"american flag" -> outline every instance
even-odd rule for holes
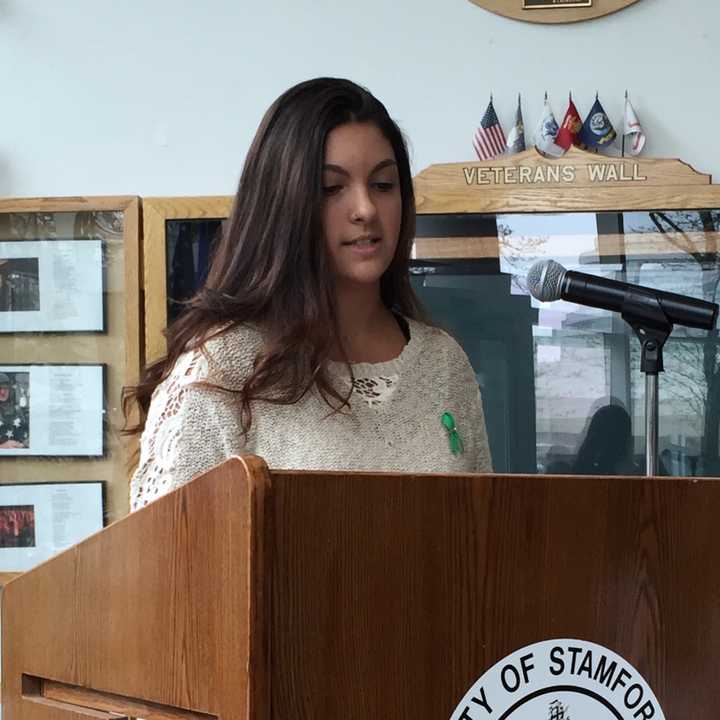
[[[484,160],[491,159],[500,155],[505,151],[506,139],[503,131],[493,106],[492,96],[479,126],[475,132],[473,139],[473,145],[480,160]]]

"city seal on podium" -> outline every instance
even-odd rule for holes
[[[496,663],[469,689],[451,716],[451,720],[651,720],[666,720],[657,699],[646,681],[632,665],[611,650],[592,642],[569,639],[559,639],[539,642],[516,651]]]

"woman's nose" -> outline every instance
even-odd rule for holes
[[[367,222],[375,217],[376,213],[376,207],[374,202],[366,188],[359,188],[352,193],[352,198],[351,217],[354,222]]]

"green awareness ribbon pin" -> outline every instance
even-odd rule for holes
[[[462,439],[458,433],[454,416],[449,412],[444,412],[440,419],[443,426],[448,433],[448,438],[451,451],[453,455],[458,455],[464,452],[464,447]]]

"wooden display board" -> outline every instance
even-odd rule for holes
[[[451,213],[610,211],[652,209],[682,209],[716,207],[720,204],[720,188],[712,183],[711,175],[699,173],[686,163],[676,159],[635,158],[602,156],[573,147],[562,157],[554,160],[544,157],[534,148],[512,156],[504,156],[491,161],[438,164],[421,171],[414,179],[418,214]]]
[[[518,154],[483,162],[473,161],[431,165],[414,177],[418,215],[453,213],[529,213],[647,209],[683,209],[720,207],[720,186],[713,185],[711,175],[698,172],[679,159],[624,158],[599,155],[572,147],[562,158],[546,158],[534,148]],[[214,218],[227,218],[234,198],[230,196],[143,199],[145,320],[145,355],[149,361],[161,357],[166,349],[163,331],[167,323],[167,273],[166,224],[168,220]],[[487,237],[420,237],[416,239],[414,258],[496,257],[498,252],[497,236]],[[606,235],[602,242],[612,242]]]
[[[128,512],[127,468],[135,448],[135,440],[130,441],[120,433],[124,423],[121,404],[122,386],[137,382],[142,361],[140,246],[140,203],[138,197],[94,197],[14,199],[0,200],[0,245],[44,244],[52,253],[53,242],[94,240],[102,242],[102,298],[103,328],[97,331],[0,332],[0,356],[3,365],[95,365],[104,367],[103,414],[98,420],[104,426],[102,455],[82,457],[3,456],[0,465],[0,483],[32,483],[90,481],[105,482],[107,520],[117,520]],[[43,297],[43,302],[53,302],[56,297]],[[70,268],[81,274],[84,268]],[[54,420],[63,421],[60,412]],[[54,277],[56,285],[63,278]],[[44,223],[45,230],[36,231]],[[57,265],[52,271],[58,275]]]

